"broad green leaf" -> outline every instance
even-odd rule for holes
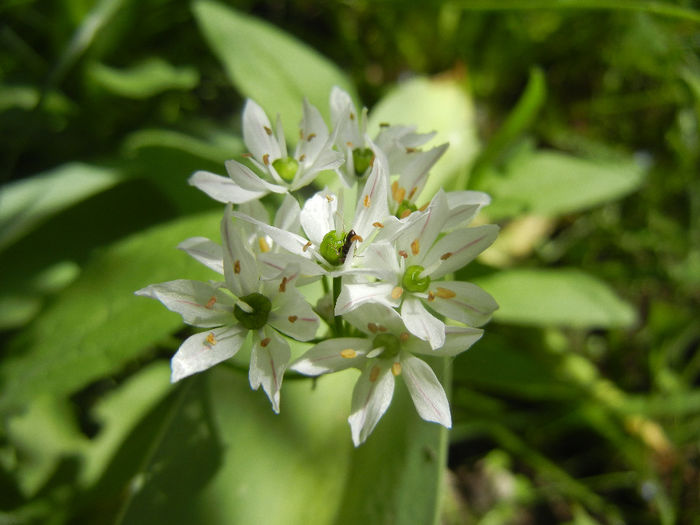
[[[180,317],[168,311],[155,301],[133,295],[135,291],[152,283],[182,278],[202,279],[215,278],[214,274],[175,248],[178,243],[191,236],[204,235],[217,240],[220,211],[187,218],[134,235],[99,253],[88,262],[79,278],[58,296],[39,318],[10,342],[9,348],[11,356],[1,363],[0,374],[4,387],[0,411],[21,407],[43,393],[58,396],[66,395],[101,377],[119,372],[129,362],[148,353],[152,347],[183,324]]]
[[[137,99],[144,99],[172,89],[189,90],[197,86],[199,79],[198,71],[191,67],[177,67],[157,57],[151,57],[128,68],[122,69],[115,68],[99,63],[92,63],[88,70],[88,74],[93,81],[106,90],[116,95]]]
[[[329,97],[331,88],[336,85],[346,90],[357,100],[352,84],[341,70],[316,51],[276,27],[256,18],[242,14],[222,4],[208,0],[201,0],[194,3],[194,13],[201,30],[211,49],[222,63],[233,83],[242,95],[253,99],[267,111],[272,120],[277,113],[281,116],[287,140],[296,140],[298,136],[298,125],[302,115],[302,101],[305,96],[329,120]]]
[[[625,161],[588,160],[553,151],[539,151],[519,155],[507,166],[505,173],[500,176],[492,172],[485,188],[492,195],[493,205],[487,210],[491,216],[511,215],[515,212],[548,215],[555,215],[575,212],[620,198],[637,189],[644,181],[645,169],[632,158]]]
[[[63,165],[48,172],[7,184],[0,188],[0,250],[4,248],[34,228],[50,216],[82,200],[117,184],[123,178],[118,171],[112,168],[75,162]]]
[[[491,275],[473,280],[495,297],[500,306],[493,317],[500,322],[531,325],[559,325],[584,328],[601,327],[624,327],[632,325],[636,319],[636,314],[632,306],[618,297],[607,284],[591,275],[575,269],[516,269],[500,271]]]
[[[370,113],[369,131],[372,137],[378,132],[381,123],[388,123],[394,125],[415,125],[419,133],[438,132],[425,148],[449,142],[449,148],[431,171],[431,175],[423,193],[423,200],[432,195],[441,187],[447,189],[466,189],[468,168],[480,147],[477,134],[475,111],[471,98],[461,83],[452,78],[429,79],[425,78],[416,78],[399,85],[384,98],[377,103]]]

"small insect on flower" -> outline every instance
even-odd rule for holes
[[[345,238],[344,243],[341,249],[340,254],[340,261],[342,264],[345,260],[354,240],[358,240],[355,231],[351,229],[346,235]]]

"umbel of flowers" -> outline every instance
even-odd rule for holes
[[[447,148],[448,144],[422,149],[434,134],[421,134],[409,126],[382,126],[376,137],[367,135],[367,110],[357,111],[349,95],[337,87],[330,94],[331,130],[315,107],[304,100],[298,140],[293,152],[288,148],[278,116],[274,126],[260,106],[248,99],[243,112],[243,138],[249,152],[245,163],[232,160],[225,163],[227,177],[202,171],[193,174],[189,183],[225,205],[221,226],[221,245],[203,237],[188,238],[178,247],[223,277],[219,281],[202,282],[183,279],[147,286],[135,293],[157,299],[199,331],[185,340],[171,361],[173,383],[235,356],[251,333],[252,346],[248,378],[253,389],[263,388],[275,412],[279,412],[282,381],[287,370],[313,377],[355,367],[361,371],[353,392],[349,419],[353,442],[357,446],[365,441],[390,405],[396,379],[404,380],[420,418],[451,427],[448,398],[434,371],[420,356],[455,356],[467,349],[483,335],[482,327],[498,306],[491,296],[472,283],[452,280],[449,276],[466,265],[495,240],[499,228],[494,225],[468,226],[482,206],[489,204],[489,197],[481,192],[461,191],[422,195],[430,170]],[[338,174],[337,191],[324,188],[304,200],[299,190],[313,184],[319,174],[330,170]],[[298,289],[321,279],[327,293],[313,306]],[[272,221],[260,199],[273,192],[282,200]],[[289,339],[316,343],[293,361]]]

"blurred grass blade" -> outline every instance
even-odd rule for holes
[[[595,327],[628,327],[636,321],[636,314],[632,306],[618,297],[607,284],[591,275],[575,269],[516,269],[500,271],[494,274],[476,279],[474,281],[495,297],[501,307],[496,312],[494,318],[500,322],[507,323],[544,326],[557,325],[586,328]]]
[[[233,83],[242,95],[253,99],[263,107],[274,121],[275,115],[280,113],[287,140],[296,140],[298,136],[298,124],[302,115],[302,101],[305,96],[329,121],[329,94],[332,87],[336,85],[346,90],[357,100],[354,88],[344,73],[332,63],[313,49],[272,25],[253,17],[242,14],[222,4],[207,0],[200,0],[193,4],[194,13],[201,30],[214,54],[220,59]]]
[[[52,215],[88,197],[111,187],[121,180],[121,175],[117,170],[103,166],[91,165],[77,162],[64,165],[42,174],[29,178],[10,183],[0,188],[0,250],[17,240]]]
[[[199,73],[193,67],[176,67],[158,57],[151,57],[128,68],[120,69],[111,67],[101,63],[92,63],[88,69],[88,74],[93,81],[106,90],[115,95],[137,99],[145,99],[171,89],[190,90],[197,86],[199,79]]]

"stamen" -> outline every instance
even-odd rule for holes
[[[305,160],[306,156],[307,155],[303,154],[299,157],[299,161],[302,162]]]
[[[446,260],[454,254],[451,252],[447,252],[442,255],[441,255],[440,259],[442,260]]]
[[[394,194],[394,200],[398,202],[399,203],[403,202],[406,192],[405,188],[401,187],[398,187],[398,188]]]
[[[377,228],[382,228],[384,227],[383,223],[376,221],[378,222],[374,222],[372,225]]]
[[[212,346],[216,344],[217,342],[215,338],[215,336],[213,332],[211,332],[207,335],[206,339],[207,343]]]
[[[379,375],[381,371],[379,367],[380,366],[375,365],[371,370],[369,378],[370,382],[375,382],[378,378]]]
[[[387,330],[386,326],[382,325],[378,325],[378,328],[379,332],[386,332]]]
[[[401,374],[402,368],[400,363],[395,361],[392,365],[391,369],[392,373],[394,376],[398,376]]]
[[[291,323],[294,323],[298,318],[299,317],[295,315],[291,315],[288,317],[288,321]]]
[[[286,285],[288,281],[287,277],[285,275],[282,280],[279,286],[279,291],[282,293],[286,292]]]
[[[404,250],[400,250],[398,253],[399,255],[405,259],[409,258],[408,257],[408,255],[406,251]]]
[[[353,148],[353,143],[348,141],[347,143],[346,141],[346,146],[347,146],[351,148]]]
[[[303,246],[302,251],[305,252],[306,252],[308,248],[312,246],[312,243],[313,242],[309,241]]]
[[[376,333],[378,330],[376,323],[370,322],[368,324],[368,330],[373,333]]]
[[[210,309],[212,308],[217,301],[217,300],[215,296],[212,296],[205,305],[205,308]]]
[[[386,122],[383,122],[378,125],[381,127],[389,127],[390,125],[390,124]]]
[[[437,287],[437,291],[436,296],[445,299],[449,299],[455,297],[456,295],[457,294],[453,291],[445,288],[439,287]]]
[[[355,118],[355,114],[352,112],[350,112],[349,117],[352,120],[356,119]]]
[[[261,340],[260,345],[263,348],[268,346],[271,341],[272,340],[268,337]]]
[[[241,156],[245,158],[252,158],[253,156],[253,154],[248,152],[247,153],[243,153]]]
[[[264,154],[262,158],[263,160],[264,165],[268,166],[269,164],[269,160],[270,154],[266,153],[267,154]]]
[[[342,358],[349,359],[355,358],[357,356],[357,352],[354,349],[348,348],[341,351],[340,354]]]
[[[399,337],[400,341],[404,343],[408,341],[410,337],[409,333],[405,332],[402,332]]]
[[[413,153],[417,151],[419,151],[414,147],[406,147],[406,153]]]
[[[402,288],[398,286],[394,288],[391,293],[391,297],[394,299],[397,299],[401,297],[403,293],[403,288]]]
[[[428,294],[428,301],[431,302],[435,300],[435,295],[433,291],[429,291]]]
[[[235,274],[239,274],[241,270],[240,261],[238,260],[237,259],[234,263],[234,272]]]
[[[371,200],[369,194],[366,194],[363,200],[363,204],[365,208],[368,208],[370,206]]]
[[[411,243],[411,250],[413,255],[417,255],[418,254],[420,250],[420,246],[419,241],[420,240],[416,239]]]
[[[396,192],[397,192],[399,187],[398,182],[397,180],[394,180],[391,185],[392,196],[396,201],[396,196],[395,198]]]
[[[258,240],[259,247],[261,252],[266,253],[270,251],[270,247],[265,238],[263,237],[259,237]]]
[[[402,219],[403,219],[409,216],[412,212],[411,210],[407,208],[408,209],[403,210],[399,218]]]
[[[350,241],[353,242],[363,242],[363,238],[360,235],[356,234],[350,238]]]
[[[332,202],[334,199],[334,197],[332,195],[328,194],[325,196],[328,202]]]
[[[266,133],[270,136],[272,135],[272,130],[268,127],[267,126],[263,126]]]
[[[314,133],[310,133],[312,134],[308,135],[307,140],[309,142],[314,138],[316,137],[316,134]]]
[[[408,200],[411,200],[415,194],[418,188],[415,185],[411,190],[408,196]]]
[[[426,208],[427,210],[427,208],[429,204],[430,203],[426,203],[420,207],[419,210],[420,211],[425,211]]]

